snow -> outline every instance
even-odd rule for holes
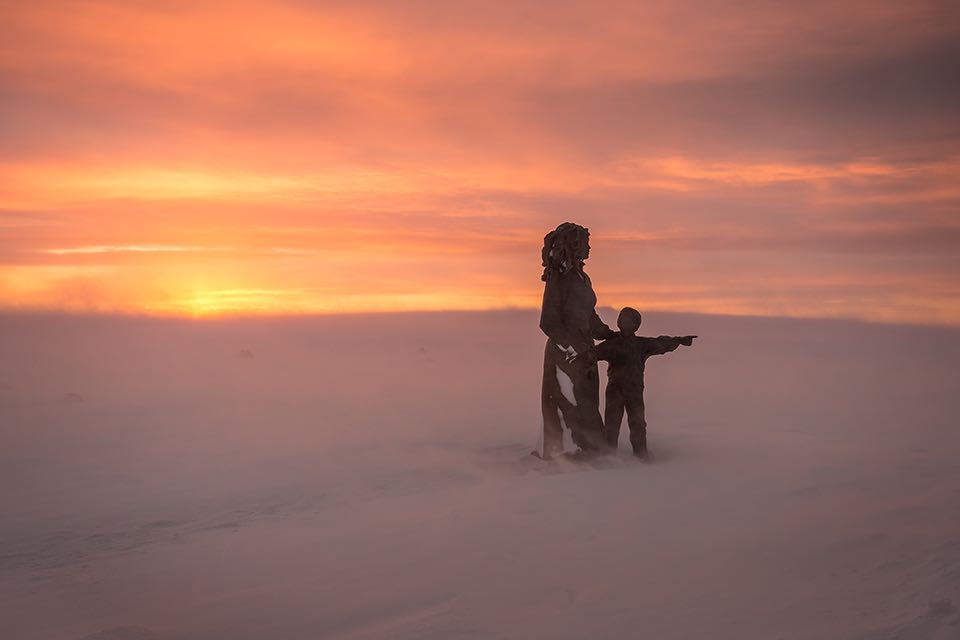
[[[577,404],[573,388],[573,383],[570,377],[558,366],[556,366],[556,375],[559,385],[562,394],[567,401],[574,406],[577,406]]]
[[[38,316],[0,316],[0,614],[4,637],[18,640],[568,639],[588,638],[945,640],[960,637],[960,375],[960,330],[846,323],[645,313],[644,335],[699,334],[696,344],[648,362],[646,394],[653,463],[634,462],[625,451],[600,469],[568,462],[542,463],[529,454],[539,422],[543,339],[534,312],[502,312],[210,321]]]
[[[561,409],[557,408],[557,412],[562,431],[562,435],[561,446],[564,453],[575,453],[580,450],[579,446],[574,442],[572,430],[567,425]],[[540,439],[541,447],[539,450],[540,456],[543,457],[544,452],[542,448],[543,434],[543,424],[541,421],[540,432]]]

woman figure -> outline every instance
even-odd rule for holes
[[[600,451],[604,446],[604,430],[599,408],[599,377],[595,358],[591,357],[595,339],[605,339],[616,335],[598,316],[595,309],[597,300],[590,279],[584,271],[584,262],[589,256],[589,230],[567,221],[545,236],[542,254],[544,292],[540,328],[548,337],[545,348],[542,393],[543,437],[542,457],[546,459],[577,447],[585,454]],[[567,431],[573,442],[564,442]]]

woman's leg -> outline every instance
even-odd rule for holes
[[[552,351],[557,350],[548,339],[545,349],[541,398],[543,425],[543,459],[549,459],[563,453],[563,426],[561,422],[559,405],[560,389],[557,377],[555,360]]]
[[[599,409],[599,374],[596,364],[584,368],[576,367],[573,371],[573,384],[576,401],[580,439],[583,443],[578,442],[582,449],[590,451],[598,451],[606,448],[604,425]]]

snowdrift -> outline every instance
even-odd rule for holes
[[[12,316],[0,318],[0,610],[5,637],[21,640],[205,640],[579,638],[723,639],[766,638],[960,638],[960,375],[960,331],[843,322],[648,314],[641,334],[700,334],[695,346],[649,361],[646,394],[653,463],[635,463],[625,452],[599,469],[570,463],[545,464],[528,455],[537,439],[542,346],[534,312],[499,312],[194,321],[98,317]]]

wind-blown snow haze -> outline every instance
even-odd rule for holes
[[[956,423],[960,401],[960,331],[823,321],[646,313],[641,335],[700,335],[694,345],[649,360],[646,393],[653,462],[637,463],[623,451],[606,464],[545,463],[530,456],[540,425],[539,393],[543,342],[534,311],[211,320],[201,321],[94,316],[20,315],[0,318],[0,608],[5,637],[21,640],[208,640],[638,638],[665,639],[956,638],[960,627],[960,437]]]

